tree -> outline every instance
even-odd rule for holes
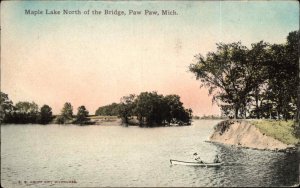
[[[112,104],[100,107],[96,110],[95,115],[108,116],[117,116],[118,114],[119,109],[117,108],[119,108],[119,104],[116,103],[112,103]]]
[[[72,107],[71,103],[67,102],[64,104],[64,106],[61,113],[62,116],[67,119],[72,119],[73,115],[73,105]]]
[[[266,86],[267,84],[266,80],[268,79],[268,72],[267,65],[269,61],[270,57],[270,56],[269,52],[268,54],[269,44],[262,41],[260,41],[260,42],[252,44],[251,45],[251,49],[248,51],[247,55],[248,67],[246,68],[251,69],[251,71],[252,77],[255,84],[252,91],[250,91],[249,98],[250,96],[249,101],[250,105],[254,105],[254,107],[250,112],[252,116],[257,118],[261,118],[262,114],[262,108],[263,102],[265,95],[264,93],[268,90]]]
[[[37,104],[33,102],[28,102],[24,101],[26,102],[19,102],[15,105],[15,109],[13,117],[14,121],[14,123],[37,123],[38,121],[39,113],[39,109]]]
[[[73,118],[73,105],[72,107],[71,103],[67,102],[64,105],[63,110],[62,108],[60,116],[57,117],[56,122],[60,124],[71,123]]]
[[[300,70],[299,55],[299,31],[292,31],[294,32],[290,32],[287,38],[287,53],[289,54],[288,59],[289,62],[295,67],[292,73],[293,75],[291,76],[295,76],[291,82],[291,84],[295,84],[293,88],[294,93],[292,95],[292,101],[297,104],[296,105],[296,109],[295,118],[296,120],[294,126],[294,132],[297,138],[300,138]],[[298,86],[298,89],[295,89],[295,86]]]
[[[52,109],[51,107],[47,105],[43,105],[40,110],[40,123],[43,124],[48,124],[52,119]]]
[[[8,95],[2,92],[0,92],[1,97],[0,100],[0,123],[9,123],[7,122],[11,121],[11,117],[14,109],[12,101],[9,99]]]
[[[120,115],[125,123],[127,124],[130,117],[135,116],[139,122],[139,126],[146,126],[150,127],[155,126],[160,126],[172,123],[180,125],[188,125],[191,123],[192,113],[192,109],[185,109],[178,95],[169,95],[165,97],[161,95],[156,92],[143,92],[136,96],[132,95],[126,96],[121,99],[120,109]]]
[[[81,106],[77,108],[79,109],[78,110],[76,118],[76,122],[80,124],[82,124],[86,123],[87,119],[88,120],[87,116],[88,118],[89,113],[86,109],[85,106]]]
[[[136,101],[136,106],[134,110],[134,111],[137,116],[140,123],[140,126],[144,125],[149,126],[158,125],[162,125],[166,118],[169,112],[168,107],[165,100],[164,101],[164,96],[162,95],[157,94],[157,92],[143,92],[137,96]]]
[[[197,63],[191,64],[189,68],[191,72],[195,74],[197,79],[201,80],[201,87],[205,87],[209,88],[209,95],[213,94],[213,101],[220,102],[219,105],[221,106],[225,105],[230,107],[229,109],[233,109],[235,118],[239,118],[240,116],[245,115],[247,104],[249,101],[249,93],[258,85],[255,81],[255,73],[256,69],[252,68],[253,67],[248,64],[252,63],[247,60],[248,49],[239,42],[236,43],[226,44],[221,43],[217,44],[217,52],[209,52],[205,58],[200,54],[196,56]]]
[[[183,123],[189,124],[191,123],[192,115],[192,109],[184,109],[183,104],[180,100],[180,96],[176,95],[168,95],[164,97],[165,100],[168,108],[168,112],[165,117],[168,123],[168,124],[172,123],[185,124]]]
[[[291,87],[290,82],[293,78],[291,78],[292,71],[288,60],[287,62],[287,57],[286,50],[285,46],[281,44],[275,44],[271,46],[270,51],[271,55],[271,59],[270,63],[268,67],[268,76],[269,74],[268,83],[268,90],[270,91],[267,100],[273,102],[277,115],[275,116],[279,119],[283,118],[287,119],[289,117],[288,112],[290,110],[291,94],[293,87]]]
[[[294,32],[290,32],[287,37],[287,43],[286,47],[288,56],[288,61],[293,68],[291,68],[292,70],[291,75],[290,75],[292,80],[289,81],[290,85],[294,85],[292,87],[292,102],[297,105],[296,106],[295,119],[299,121],[297,122],[300,122],[300,77],[300,72],[299,53],[299,40],[300,34],[299,36],[299,31],[292,31]],[[298,86],[298,89],[293,88],[296,86]]]
[[[122,119],[122,122],[126,124],[128,124],[129,117],[133,116],[134,109],[136,104],[135,101],[136,96],[133,94],[128,95],[130,96],[125,96],[121,98],[121,102],[120,102],[118,110],[119,110],[119,115]]]
[[[288,37],[288,41],[286,44],[273,44],[269,46],[268,52],[269,56],[269,60],[266,65],[267,74],[266,83],[266,88],[263,94],[264,98],[264,106],[268,106],[269,116],[273,118],[281,119],[282,118],[286,120],[289,119],[295,118],[297,110],[297,91],[294,87],[299,83],[298,71],[299,73],[297,58],[297,46],[295,46],[295,41],[289,41],[295,37],[290,37],[291,32]],[[292,32],[292,34],[297,34],[296,32]]]
[[[230,116],[248,118],[275,118],[279,119],[284,118],[285,120],[295,118],[297,111],[299,115],[300,102],[297,106],[297,91],[294,86],[299,86],[300,78],[298,60],[298,55],[299,31],[289,33],[286,44],[269,44],[262,41],[252,44],[250,49],[244,46],[242,46],[240,42],[227,44],[217,44],[217,51],[208,53],[205,57],[200,54],[196,56],[197,62],[190,65],[190,71],[196,75],[196,79],[201,80],[201,87],[208,87],[210,95],[213,95],[213,101],[217,102],[220,107],[224,115]]]

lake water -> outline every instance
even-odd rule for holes
[[[89,126],[83,127],[72,125],[65,126],[61,125],[9,125],[1,126],[1,183],[3,187],[88,187],[111,186],[212,186],[289,186],[298,183],[299,171],[299,160],[297,155],[247,149],[241,149],[233,147],[217,145],[206,142],[213,130],[213,126],[219,121],[203,120],[196,120],[192,126],[176,127],[146,128],[114,126]],[[186,160],[191,161],[195,152],[206,162],[212,162],[216,154],[220,154],[222,161],[229,164],[219,167],[199,167],[175,165],[170,165],[169,159]]]

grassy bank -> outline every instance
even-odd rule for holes
[[[268,136],[270,136],[286,144],[296,144],[300,142],[300,140],[295,137],[295,135],[293,135],[293,127],[294,121],[288,120],[290,121],[285,121],[267,120],[253,120],[255,121],[251,121],[251,124],[255,125],[260,131]]]
[[[92,115],[87,118],[89,118],[93,120],[93,119],[106,120],[116,120],[119,118],[116,116],[98,116]]]
[[[117,122],[120,118],[119,118],[116,116],[98,116],[92,115],[88,117],[91,123],[92,121],[92,124],[97,125],[103,125],[107,123],[113,122]]]

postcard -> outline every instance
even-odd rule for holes
[[[205,0],[183,1],[24,1],[2,1],[1,6],[1,158],[1,187],[199,187],[241,187],[299,186],[299,146],[300,140],[299,85],[300,81],[299,66],[299,1],[211,1]]]

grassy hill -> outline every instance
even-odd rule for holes
[[[291,120],[287,121],[269,120],[255,120],[251,121],[251,124],[255,125],[261,132],[278,140],[281,141],[286,144],[295,144],[300,143],[300,142],[299,138],[295,138],[297,137],[293,134],[293,129],[294,121]]]

